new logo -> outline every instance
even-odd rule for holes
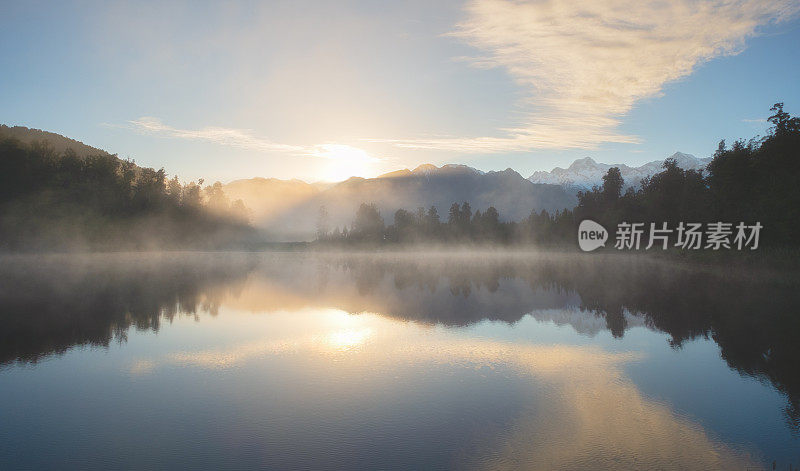
[[[604,246],[608,238],[608,231],[603,226],[596,222],[587,219],[582,221],[579,225],[578,232],[578,242],[580,249],[587,252],[592,251],[600,247]]]

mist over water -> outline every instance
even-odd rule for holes
[[[724,271],[628,255],[474,252],[452,253],[181,253],[2,256],[0,271],[0,468],[37,467],[80,468],[137,467],[370,469],[384,467],[407,469],[512,469],[595,468],[740,469],[800,464],[800,375],[797,370],[800,298],[797,280],[773,274]]]

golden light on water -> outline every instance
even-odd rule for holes
[[[364,328],[362,329],[349,329],[337,331],[332,333],[327,336],[327,341],[329,345],[338,350],[342,350],[346,351],[355,349],[364,344],[372,334],[372,329],[368,328]]]
[[[621,467],[634,469],[642,462],[645,468],[666,462],[680,468],[689,463],[710,469],[737,467],[754,463],[748,453],[731,448],[709,436],[701,425],[674,413],[668,406],[645,396],[625,374],[624,365],[645,359],[643,351],[609,352],[593,346],[563,345],[543,345],[509,342],[498,339],[465,337],[444,328],[420,326],[369,313],[351,314],[335,309],[302,309],[295,311],[276,311],[254,318],[249,313],[226,311],[227,323],[239,325],[238,335],[259,332],[257,337],[210,349],[177,351],[160,358],[141,359],[131,367],[130,373],[139,376],[154,374],[162,367],[191,366],[205,371],[243,368],[254,373],[262,369],[265,361],[278,356],[296,365],[293,373],[303,381],[311,379],[328,385],[327,397],[355,397],[388,384],[401,388],[402,378],[412,382],[409,369],[423,364],[453,371],[506,369],[530,384],[532,396],[548,407],[523,407],[498,438],[504,445],[488,454],[477,452],[472,459],[477,468],[505,469],[507,463],[524,463],[535,469],[589,465],[595,458],[596,449],[609,446],[620,450]],[[443,383],[414,383],[419,388]],[[315,400],[313,393],[301,400]],[[643,423],[648,433],[640,434]],[[490,444],[498,437],[487,436]]]

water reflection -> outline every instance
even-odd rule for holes
[[[459,375],[453,371],[475,371],[499,381],[498,374],[532,379],[508,421],[470,437],[470,452],[461,454],[448,464],[483,469],[556,468],[741,468],[756,464],[747,452],[723,443],[690,419],[675,414],[669,406],[647,398],[624,373],[624,365],[647,360],[637,351],[610,352],[594,345],[542,344],[472,335],[460,328],[492,320],[514,326],[528,319],[566,326],[589,338],[607,331],[622,340],[634,326],[665,333],[672,349],[680,350],[686,342],[697,338],[713,340],[730,368],[766,381],[787,397],[786,418],[797,432],[800,374],[797,370],[800,296],[796,281],[769,274],[722,273],[642,258],[571,255],[500,254],[451,256],[435,255],[192,254],[6,257],[0,266],[0,359],[7,369],[18,363],[32,364],[77,345],[108,346],[115,340],[124,343],[130,330],[158,331],[164,322],[178,322],[183,315],[200,321],[223,311],[226,325],[243,333],[234,340],[131,357],[126,372],[136,378],[153,377],[180,369],[204,371],[234,371],[261,360],[278,359],[283,366],[329,384],[332,390],[313,392],[291,391],[304,406],[336,397],[373,395],[402,378],[409,382],[399,387],[410,394],[415,378],[431,373]]]
[[[675,415],[667,406],[646,399],[622,372],[623,364],[642,359],[636,352],[610,353],[594,347],[555,345],[528,345],[485,339],[464,338],[447,329],[423,332],[420,327],[409,328],[406,323],[367,313],[348,321],[349,327],[338,329],[342,313],[309,310],[291,313],[276,313],[273,322],[295,325],[291,334],[251,341],[221,349],[186,351],[166,356],[152,363],[153,367],[188,367],[214,370],[236,368],[263,357],[277,357],[290,364],[300,358],[315,365],[324,365],[313,373],[316,382],[334,375],[338,384],[346,385],[346,393],[328,390],[323,395],[342,396],[372,394],[382,389],[380,384],[391,382],[384,374],[417,368],[480,372],[484,378],[492,378],[499,371],[512,371],[514,376],[529,378],[535,387],[527,392],[535,401],[522,407],[503,429],[484,432],[473,438],[479,447],[455,463],[457,469],[639,469],[655,467],[678,469],[737,469],[758,464],[748,455],[712,438],[697,424]],[[400,382],[404,389],[419,389]],[[309,403],[320,399],[312,395]]]
[[[196,315],[200,312],[216,315],[222,297],[257,264],[249,257],[238,255],[213,255],[159,254],[155,255],[115,254],[78,256],[59,255],[47,256],[4,256],[0,262],[0,364],[15,362],[35,362],[47,355],[63,353],[75,345],[108,346],[113,339],[124,341],[130,328],[158,331],[162,321],[171,321],[178,315]]]

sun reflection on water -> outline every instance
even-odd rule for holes
[[[485,447],[464,458],[469,466],[482,469],[529,468],[533,469],[584,468],[599,460],[599,466],[636,469],[654,467],[714,469],[754,465],[748,452],[734,449],[708,435],[702,426],[673,412],[669,406],[647,398],[625,374],[623,365],[644,360],[644,353],[637,351],[610,352],[596,346],[520,343],[497,339],[466,336],[450,329],[406,323],[371,313],[350,314],[336,309],[306,309],[293,312],[273,312],[260,317],[228,311],[227,323],[240,325],[237,333],[247,338],[227,339],[227,345],[208,349],[175,351],[159,358],[141,359],[131,367],[130,373],[139,376],[157,374],[160,366],[194,367],[205,371],[242,368],[254,373],[265,367],[263,361],[283,355],[282,361],[296,365],[293,373],[303,385],[310,381],[326,385],[326,396],[300,395],[304,404],[343,398],[360,397],[370,391],[378,391],[403,375],[419,389],[428,384],[408,373],[430,367],[443,368],[449,372],[498,367],[512,371],[521,378],[529,378],[533,389],[544,387],[549,393],[521,410],[506,428],[479,438]],[[598,456],[598,450],[611,448],[620,451],[612,456]],[[446,381],[447,376],[432,381]]]
[[[356,349],[366,343],[368,339],[372,336],[373,332],[371,328],[363,328],[361,329],[346,329],[330,333],[326,338],[327,343],[337,350],[348,351]]]

